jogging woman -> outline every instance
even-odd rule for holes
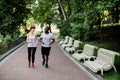
[[[28,51],[28,67],[32,67],[30,66],[32,65],[33,69],[34,67],[35,58],[35,54],[37,47],[37,37],[35,33],[34,34],[35,30],[35,27],[33,26],[31,27],[30,28],[29,33],[27,35],[26,42],[29,44],[27,45]],[[32,64],[31,64],[31,63],[32,63]]]

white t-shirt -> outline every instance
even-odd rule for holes
[[[31,33],[27,34],[28,40],[31,42],[28,43],[28,47],[36,47],[37,46],[36,41],[36,36],[37,38],[36,34],[29,34]]]
[[[46,34],[47,33],[42,33],[40,37],[41,39],[42,37],[42,42],[45,43],[41,45],[44,47],[50,47],[50,45],[49,45],[52,39],[54,39],[54,35],[52,33]]]

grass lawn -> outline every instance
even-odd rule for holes
[[[120,72],[115,72],[112,70],[113,71],[109,71],[104,74],[104,76],[102,76],[104,80],[120,80]]]

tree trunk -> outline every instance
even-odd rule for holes
[[[115,8],[114,6],[111,12],[112,12],[113,23],[118,23],[119,21],[120,16],[119,18],[120,13],[120,9],[119,11],[120,4],[119,6],[120,2],[120,1],[116,3]]]
[[[51,29],[51,22],[47,23],[49,24],[49,28],[50,32],[52,32]]]
[[[64,8],[63,7],[60,0],[56,0],[58,1],[59,8],[60,7],[62,13],[65,20],[67,20],[67,19]]]

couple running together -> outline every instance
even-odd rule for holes
[[[30,28],[30,29],[27,35],[26,41],[28,45],[27,44],[28,52],[28,67],[31,67],[31,65],[34,69],[35,55],[36,52],[38,41],[42,42],[41,43],[41,52],[43,61],[42,62],[43,67],[45,65],[46,68],[48,68],[48,63],[49,57],[51,46],[51,44],[55,42],[55,38],[53,34],[48,31],[50,31],[49,27],[46,26],[44,29],[44,31],[40,36],[40,38],[37,38],[37,35],[35,33],[35,27],[33,26],[31,27]]]

